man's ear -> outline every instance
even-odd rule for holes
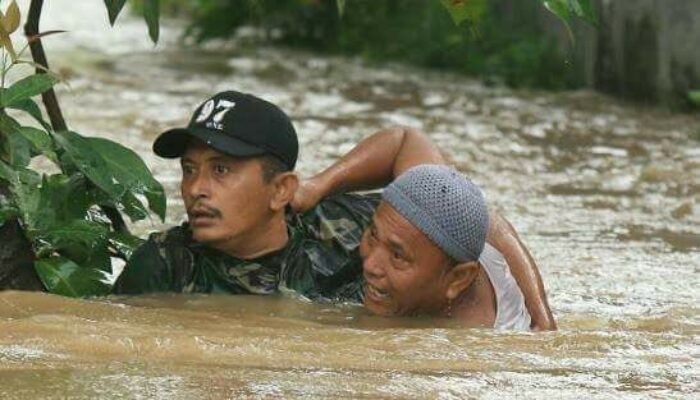
[[[470,262],[460,263],[450,269],[446,274],[447,284],[446,295],[447,299],[451,301],[460,296],[464,291],[470,287],[478,275],[479,269],[479,265],[477,261],[472,261]]]
[[[272,184],[274,192],[270,202],[270,208],[275,211],[285,208],[293,199],[299,185],[299,179],[296,173],[290,171],[288,172],[284,172],[277,175],[273,178]]]

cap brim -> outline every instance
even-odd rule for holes
[[[260,155],[266,153],[265,150],[235,138],[226,135],[216,130],[193,127],[191,128],[180,128],[172,129],[162,133],[155,141],[153,145],[153,149],[154,153],[161,157],[168,158],[178,158],[183,156],[191,139],[194,138],[200,140],[209,146],[221,152],[229,155],[242,157]]]

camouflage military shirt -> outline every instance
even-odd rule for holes
[[[378,194],[343,194],[326,199],[313,209],[301,215],[287,215],[289,240],[285,248],[255,259],[247,260],[239,259],[192,240],[187,223],[164,232],[152,233],[148,240],[134,252],[114,287],[114,294],[131,294],[166,291],[193,293],[270,294],[278,292],[293,291],[313,300],[360,302],[362,278],[359,245],[363,231],[369,223],[380,198]]]

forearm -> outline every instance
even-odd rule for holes
[[[532,318],[532,328],[536,330],[556,330],[557,326],[548,303],[542,279],[538,268],[532,256],[520,239],[517,233],[510,223],[498,213],[493,212],[490,221],[490,226],[487,241],[502,253],[509,267],[511,272],[523,294],[526,306]]]
[[[323,197],[336,193],[358,190],[368,190],[385,186],[405,170],[413,166],[426,163],[444,164],[445,160],[437,148],[426,136],[414,129],[403,127],[392,127],[378,131],[360,142],[356,147],[331,166],[314,177],[310,180]]]

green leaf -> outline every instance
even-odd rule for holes
[[[11,165],[17,167],[23,167],[27,166],[31,157],[32,144],[21,134],[21,127],[19,123],[0,109],[0,137],[2,138],[1,155],[2,159]]]
[[[76,179],[70,179],[64,175],[44,176],[40,182],[37,174],[28,170],[13,170],[4,163],[0,163],[0,175],[11,183],[13,196],[20,209],[15,213],[11,207],[2,207],[2,216],[20,215],[28,236],[32,241],[36,254],[50,255],[59,252],[92,267],[91,269],[71,270],[75,263],[66,259],[56,265],[57,257],[39,261],[34,265],[46,287],[52,292],[72,296],[105,294],[108,286],[100,282],[105,276],[100,270],[109,271],[111,266],[107,246],[108,229],[105,225],[82,219],[86,215],[85,190],[76,190]]]
[[[127,191],[124,195],[120,201],[124,208],[123,210],[130,218],[132,222],[139,221],[144,219],[148,216],[148,212],[146,208],[133,193]]]
[[[43,154],[53,161],[57,163],[57,156],[54,149],[53,142],[48,132],[36,128],[21,126],[18,122],[3,111],[0,111],[0,134],[7,136],[9,144],[3,142],[4,147],[15,146],[26,146],[33,154],[28,155],[31,156],[38,154]],[[29,160],[28,158],[25,163],[23,157],[26,157],[22,148],[21,153],[13,156],[12,153],[4,154],[4,159],[13,165],[26,166]],[[21,157],[23,162],[18,164],[9,160],[14,157]],[[20,143],[22,140],[18,138],[23,138],[25,143]]]
[[[0,157],[6,162],[15,167],[24,167],[28,165],[31,157],[31,144],[20,132],[20,126],[16,121],[7,115],[4,111],[0,111],[0,138],[1,142],[0,153]]]
[[[568,3],[569,0],[543,0],[543,5],[551,12],[562,20],[568,33],[571,40],[573,41],[574,37],[570,25],[572,18],[570,9]]]
[[[70,177],[63,174],[45,175],[44,174],[39,192],[39,202],[36,214],[42,218],[32,225],[36,229],[44,231],[60,224],[65,224],[77,219],[81,219],[85,218],[86,212],[94,203],[87,189],[87,182],[84,176],[78,173]]]
[[[54,150],[52,139],[46,131],[31,127],[20,127],[19,132],[26,139],[31,143],[36,152],[44,155],[48,158],[58,164],[58,157]]]
[[[33,176],[27,171],[18,171],[17,178],[13,180],[12,185],[13,193],[16,199],[16,203],[20,211],[27,236],[32,239],[37,231],[56,225],[59,219],[58,214],[65,203],[73,204],[76,199],[71,197],[72,194],[65,183],[60,179],[44,176]],[[68,177],[63,177],[66,181]],[[23,173],[25,177],[21,178]]]
[[[574,16],[580,18],[592,25],[597,25],[597,17],[593,8],[591,0],[541,0],[544,6],[551,12],[562,20],[569,34],[572,41],[573,41],[573,33],[570,24],[572,23]]]
[[[469,21],[473,23],[478,23],[481,19],[486,11],[487,7],[487,0],[441,0],[442,5],[445,7],[451,16],[455,25],[459,25],[465,21]]]
[[[150,209],[164,221],[166,209],[166,200],[164,191],[159,182],[155,180],[146,166],[137,154],[131,150],[119,144],[106,139],[98,138],[88,138],[71,131],[55,132],[54,136],[59,146],[65,150],[69,163],[73,165],[100,189],[108,195],[108,199],[102,199],[100,204],[112,204],[121,203],[132,218],[141,219],[147,215],[144,208],[134,194],[141,194],[146,197]]]
[[[159,39],[159,17],[160,11],[159,0],[144,0],[144,18],[148,27],[149,35],[153,42],[157,43]]]
[[[144,195],[148,201],[149,208],[164,221],[166,210],[166,197],[162,185],[155,179],[142,159],[133,151],[119,144],[103,138],[88,138],[96,152],[101,155],[106,162],[114,179],[124,186],[128,192]],[[139,208],[133,202],[140,203],[133,195],[124,197],[122,202],[125,207],[135,211]]]
[[[342,17],[344,13],[346,2],[346,0],[336,0],[336,4],[338,11],[340,17]]]
[[[568,23],[571,19],[571,11],[568,4],[568,0],[542,0],[543,5],[551,12],[561,19]]]
[[[113,26],[118,16],[122,10],[127,0],[103,0],[107,8],[110,25]]]
[[[25,167],[28,165],[31,158],[31,144],[23,136],[15,134],[11,134],[5,137],[6,140],[3,140],[2,151],[2,158],[12,165],[18,167]]]
[[[109,285],[105,283],[107,277],[105,272],[95,268],[83,267],[68,259],[63,257],[51,257],[34,261],[35,268],[42,282],[49,292],[56,294],[73,297],[97,296],[109,294]]]
[[[60,174],[48,176],[44,175],[38,189],[34,189],[31,198],[27,201],[26,196],[18,204],[21,210],[23,223],[27,236],[31,241],[35,252],[39,258],[53,254],[57,252],[81,264],[109,271],[111,266],[107,246],[107,224],[85,220],[86,213],[91,204],[85,186],[85,180],[81,177],[70,177]]]
[[[58,78],[50,74],[43,73],[39,74],[35,74],[22,79],[16,82],[5,91],[0,92],[0,107],[10,107],[20,102],[22,102],[46,91],[53,87],[59,80]]]
[[[16,169],[3,162],[0,161],[0,177],[9,183],[14,203],[18,208],[24,225],[30,228],[36,225],[37,221],[42,221],[46,219],[42,212],[51,212],[52,208],[40,207],[40,202],[41,176],[34,171],[21,168]]]
[[[14,185],[18,180],[18,175],[16,171],[3,161],[0,161],[0,178],[4,180],[10,184],[10,185]]]
[[[35,237],[35,240],[44,242],[44,244],[48,244],[53,249],[61,249],[76,244],[92,247],[96,243],[107,239],[108,228],[102,224],[82,219],[78,219],[65,223],[60,223],[45,230]]]
[[[5,164],[0,162],[0,175],[11,184],[11,191],[26,233],[38,255],[47,255],[59,250],[65,255],[84,264],[109,270],[110,264],[107,247],[107,229],[105,224],[85,220],[86,212],[91,205],[85,187],[85,179],[79,176],[69,177],[61,174],[39,177],[35,172],[28,170],[14,170]]]
[[[694,105],[699,106],[700,106],[700,90],[696,90],[698,91],[690,91],[688,94],[689,99]]]
[[[14,109],[26,112],[42,125],[46,130],[51,130],[51,126],[44,120],[41,110],[37,104],[31,99],[27,99],[25,100],[16,102],[11,105],[7,106],[7,108]],[[7,89],[0,89],[1,92]],[[0,97],[2,97],[1,93]]]
[[[594,26],[598,26],[598,20],[597,16],[593,7],[592,0],[570,0],[575,15],[581,18],[588,23]]]
[[[120,256],[126,260],[130,258],[134,251],[146,241],[130,234],[123,233],[119,232],[115,232],[111,231],[108,239],[109,243],[116,251]]]
[[[109,257],[107,237],[109,230],[107,225],[83,219],[79,219],[64,223],[60,223],[34,235],[33,242],[35,252],[40,258],[57,252],[81,264],[107,271],[111,271],[111,265]]]
[[[65,150],[65,154],[72,164],[88,178],[93,183],[99,188],[109,195],[113,201],[119,201],[123,196],[125,189],[115,180],[107,163],[101,155],[93,148],[91,140],[83,136],[71,131],[54,132],[54,137],[59,147]]]
[[[90,191],[90,196],[94,203],[103,206],[118,209],[120,213],[128,215],[132,222],[140,221],[148,217],[149,213],[147,208],[131,191],[125,191],[123,196],[119,199],[115,200],[111,198],[105,193],[98,189]]]

